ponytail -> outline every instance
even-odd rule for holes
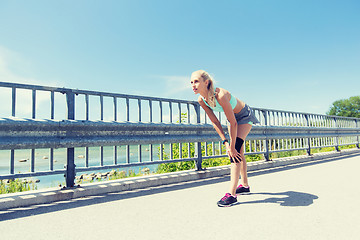
[[[207,100],[208,104],[212,107],[214,107],[216,106],[215,91],[214,86],[214,82],[210,75],[206,72],[204,70],[201,74],[201,76],[205,82],[207,79],[209,82],[208,86],[207,87],[208,91],[208,95]]]

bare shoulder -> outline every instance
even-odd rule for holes
[[[225,89],[221,88],[216,88],[215,91],[217,99],[222,100],[224,99],[228,100],[231,98],[229,98],[230,96],[230,92]]]
[[[201,96],[198,97],[198,101],[199,103],[203,102],[203,100]]]

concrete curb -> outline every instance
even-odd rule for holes
[[[180,172],[146,176],[129,179],[122,179],[104,182],[84,184],[80,187],[72,189],[65,189],[51,188],[43,190],[30,191],[17,193],[7,194],[0,195],[0,210],[39,204],[43,204],[58,201],[69,200],[75,198],[79,198],[87,196],[97,195],[114,192],[126,191],[146,188],[169,184],[170,184],[203,179],[216,177],[225,176],[230,174],[230,166],[222,166],[205,169],[207,170],[197,172],[193,170],[184,171]],[[350,149],[339,152],[318,153],[311,156],[298,156],[276,159],[269,161],[248,162],[248,172],[290,165],[297,164],[350,155],[356,155],[360,154],[360,149]]]

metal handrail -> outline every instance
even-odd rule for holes
[[[172,162],[195,160],[197,170],[202,169],[202,159],[226,156],[219,141],[219,137],[208,122],[207,116],[196,101],[161,98],[63,88],[0,82],[0,87],[11,90],[12,95],[11,108],[11,117],[0,119],[0,150],[10,150],[10,174],[0,175],[0,179],[48,175],[65,173],[67,187],[73,187],[76,172],[130,166],[139,166]],[[339,146],[354,144],[359,148],[360,125],[360,119],[354,118],[256,108],[253,108],[256,116],[260,119],[260,124],[255,124],[247,139],[247,154],[264,154],[266,160],[270,160],[270,153],[283,151],[306,150],[311,155],[311,148],[332,147],[339,151]],[[101,154],[104,146],[114,146],[114,160],[112,164],[104,164],[103,153],[100,158],[100,166],[89,166],[87,153],[85,167],[76,167],[74,149],[80,147],[86,147],[86,153],[91,146],[100,146]],[[16,114],[18,89],[28,90],[32,92],[32,114],[27,118],[18,118]],[[36,98],[38,90],[50,92],[50,119],[36,120],[37,103]],[[15,173],[15,153],[16,149],[31,149],[30,173]],[[36,171],[35,150],[41,148],[50,148],[50,166],[48,171]],[[66,95],[67,119],[55,119],[55,93]],[[54,169],[53,151],[57,148],[67,148],[67,162],[65,170]],[[98,121],[90,120],[89,113],[91,109],[90,105],[89,96],[99,97],[100,111]],[[162,149],[159,160],[154,159],[153,152],[153,144],[160,144],[160,149],[166,144],[170,144],[170,160],[165,161]],[[85,96],[85,119],[76,119],[75,101],[80,96]],[[112,109],[113,116],[112,121],[104,121],[104,98],[111,98],[113,103]],[[179,144],[181,150],[187,143],[188,151],[188,156],[181,156],[176,160],[172,155],[173,143]],[[117,163],[117,149],[118,145],[124,145],[126,149],[126,163]],[[138,145],[138,162],[130,162],[130,145]],[[145,161],[142,157],[142,145],[149,145],[149,151],[150,161]],[[120,120],[119,101],[124,99],[123,120]],[[226,117],[220,112],[218,116],[226,131]],[[147,121],[144,120],[144,101],[148,103],[147,109],[148,113]],[[130,99],[137,101],[137,109],[131,108]],[[190,155],[190,143],[194,143],[195,155]],[[130,121],[130,115],[134,114],[138,115],[136,121]],[[155,120],[156,104],[158,101],[158,121]],[[201,151],[205,148],[205,156]],[[212,154],[207,153],[212,150]]]
[[[19,149],[46,148],[64,148],[79,147],[102,146],[154,144],[159,143],[190,142],[219,141],[218,137],[211,124],[183,124],[161,123],[141,123],[119,122],[106,122],[84,121],[68,120],[62,121],[48,120],[14,119],[0,119],[0,150]],[[328,137],[339,137],[356,136],[360,135],[360,128],[332,128],[310,127],[290,127],[268,126],[254,126],[252,130],[248,135],[247,140],[254,140],[285,139]]]

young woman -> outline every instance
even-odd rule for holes
[[[224,197],[216,203],[221,207],[226,206],[230,206],[237,202],[237,194],[244,192],[250,192],[250,188],[248,184],[247,171],[247,166],[244,153],[244,142],[252,127],[252,124],[260,122],[258,120],[254,115],[250,107],[242,101],[236,98],[227,90],[220,88],[215,88],[213,80],[208,73],[202,70],[199,70],[192,73],[191,78],[191,82],[192,88],[195,94],[200,94],[198,101],[201,106],[205,111],[212,123],[216,131],[222,139],[222,143],[225,144],[226,149],[231,161],[231,176],[229,193],[226,193]],[[224,112],[228,121],[228,130],[230,139],[228,140],[225,135],[220,122],[214,113],[214,111],[219,112]],[[237,186],[240,174],[241,176],[241,184]]]

